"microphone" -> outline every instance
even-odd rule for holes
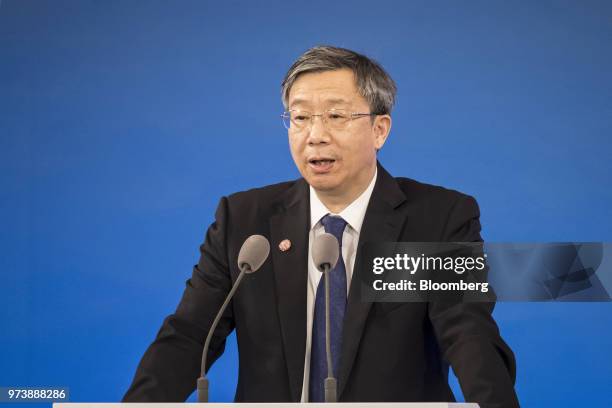
[[[325,331],[326,353],[328,376],[324,382],[325,403],[337,402],[337,381],[333,374],[333,372],[330,337],[330,305],[329,282],[329,271],[334,268],[339,258],[339,244],[337,239],[331,233],[324,233],[316,238],[312,247],[312,257],[316,267],[324,275],[325,293]]]
[[[208,394],[209,382],[206,376],[206,363],[208,350],[212,336],[219,322],[221,317],[238,287],[245,274],[249,274],[258,270],[268,257],[270,250],[270,246],[268,240],[264,237],[260,235],[252,235],[245,240],[240,250],[237,263],[241,271],[216,316],[209,330],[204,346],[201,365],[201,376],[197,381],[197,388],[198,402],[208,402]]]

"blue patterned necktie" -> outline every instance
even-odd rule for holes
[[[335,267],[329,272],[330,306],[330,335],[332,360],[334,376],[337,380],[342,340],[342,329],[347,300],[347,285],[345,265],[342,256],[342,238],[344,230],[347,224],[345,220],[340,217],[328,215],[320,220],[326,232],[335,236],[339,244],[339,258]],[[324,402],[324,380],[327,376],[327,366],[325,340],[325,289],[324,276],[322,275],[317,288],[316,294],[312,333],[311,357],[309,385],[309,402]]]

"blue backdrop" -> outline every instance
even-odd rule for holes
[[[292,61],[307,48],[323,42],[355,49],[378,59],[396,80],[399,90],[391,135],[379,158],[391,173],[449,187],[474,195],[481,205],[484,238],[489,241],[610,241],[612,228],[612,4],[608,1],[448,1],[304,2],[36,1],[3,0],[0,4],[0,306],[0,386],[54,385],[71,387],[71,401],[118,401],[130,383],[138,361],[166,315],[175,309],[218,201],[223,194],[297,177],[281,121],[280,80]],[[495,313],[503,335],[516,353],[518,364],[517,389],[523,406],[610,406],[612,310],[610,304],[500,303]],[[234,338],[212,371],[212,400],[232,401],[238,368]]]

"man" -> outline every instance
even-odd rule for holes
[[[324,350],[324,306],[320,275],[310,258],[313,239],[324,232],[333,233],[339,240],[342,257],[329,275],[332,296],[331,337],[334,372],[338,378],[338,401],[455,401],[447,380],[449,363],[457,374],[466,399],[487,406],[518,407],[514,388],[515,366],[513,354],[501,338],[491,315],[492,303],[457,303],[437,301],[426,303],[375,303],[361,301],[353,271],[359,270],[360,248],[365,242],[481,241],[478,206],[473,198],[457,192],[403,178],[392,178],[377,161],[377,151],[383,147],[391,128],[391,112],[395,95],[395,83],[377,63],[353,51],[332,47],[314,47],[302,55],[289,70],[281,87],[292,158],[304,178],[223,197],[201,248],[201,256],[175,313],[166,319],[155,340],[142,359],[124,401],[183,401],[193,392],[198,375],[203,342],[212,321],[239,272],[236,261],[241,244],[250,234],[262,234],[271,241],[271,255],[259,271],[244,280],[213,336],[208,360],[210,364],[223,353],[226,336],[235,328],[239,350],[239,375],[235,401],[319,401],[323,398],[322,381],[327,369]]]

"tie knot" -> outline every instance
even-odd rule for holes
[[[329,233],[335,236],[338,241],[340,246],[342,246],[342,236],[347,223],[342,217],[332,216],[328,214],[321,219],[321,222],[324,227],[326,233]]]

